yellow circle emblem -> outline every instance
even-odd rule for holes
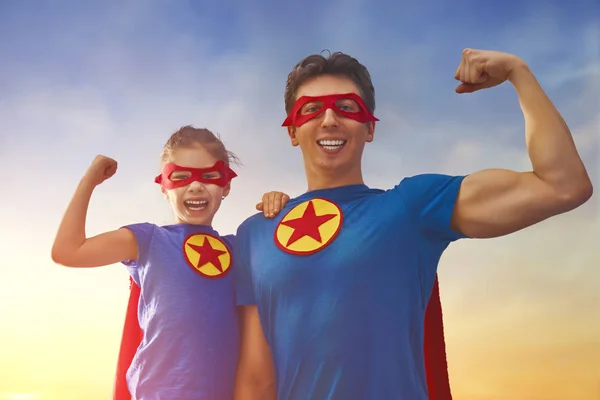
[[[296,206],[286,214],[276,228],[274,235],[275,242],[280,249],[291,254],[302,255],[308,255],[319,251],[331,243],[335,238],[341,229],[343,218],[341,209],[334,203],[328,200],[320,198],[316,198],[307,201]]]
[[[224,276],[229,272],[232,261],[231,253],[223,241],[218,237],[208,234],[191,234],[184,240],[183,247],[184,258],[190,267],[201,275],[207,278],[218,278]]]

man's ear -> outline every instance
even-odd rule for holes
[[[374,139],[375,126],[375,122],[368,122],[367,125],[367,129],[366,142],[372,142]]]
[[[292,126],[288,126],[287,128],[289,137],[290,137],[292,146],[296,147],[297,145],[298,147],[299,143],[296,137],[296,128]]]

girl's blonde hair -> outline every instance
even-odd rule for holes
[[[205,128],[196,128],[190,125],[185,125],[171,135],[164,146],[160,157],[161,163],[165,163],[171,156],[174,151],[181,148],[191,147],[195,145],[199,145],[203,147],[217,159],[223,161],[228,165],[232,164],[240,165],[239,160],[235,154],[225,148],[225,146],[219,136]]]

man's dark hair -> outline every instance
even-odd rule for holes
[[[312,78],[323,75],[329,75],[344,76],[349,78],[355,83],[358,88],[367,108],[373,114],[375,110],[375,93],[370,74],[365,66],[361,64],[358,60],[348,55],[341,52],[334,52],[325,57],[321,54],[314,54],[305,58],[298,63],[289,74],[287,80],[284,93],[284,97],[286,113],[289,114],[296,100],[298,88],[305,82]]]

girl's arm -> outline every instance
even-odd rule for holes
[[[134,233],[125,227],[117,230],[104,233],[86,239],[85,227],[86,217],[90,199],[95,187],[107,179],[113,176],[117,168],[117,162],[107,157],[99,155],[94,160],[77,187],[73,197],[63,217],[54,242],[51,255],[54,262],[68,267],[95,267],[107,265],[127,260],[135,260],[138,256],[138,246]]]

